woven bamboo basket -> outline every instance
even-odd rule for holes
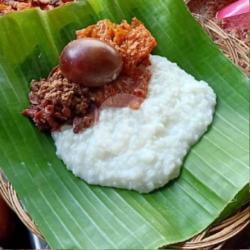
[[[170,247],[172,248],[185,249],[221,249],[224,243],[229,239],[236,235],[246,227],[250,222],[250,203],[248,203],[235,214],[229,218],[221,222],[212,225],[201,233],[187,241]],[[194,16],[208,33],[214,41],[229,58],[246,73],[249,74],[249,67],[248,69],[249,60],[248,56],[249,48],[246,43],[225,32],[214,22],[196,14]],[[9,182],[5,179],[4,175],[0,173],[0,193],[8,204],[27,227],[28,229],[41,239],[44,239],[42,235],[31,218],[26,212],[18,198],[15,191]],[[187,0],[186,2],[191,2]]]

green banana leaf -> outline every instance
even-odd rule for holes
[[[87,0],[79,3],[75,3],[47,12],[36,10],[28,10],[21,13],[10,14],[0,18],[0,165],[5,174],[16,190],[24,206],[52,248],[113,249],[131,249],[154,248],[186,240],[204,229],[217,219],[228,215],[241,206],[246,200],[248,195],[249,169],[249,83],[246,76],[221,53],[192,17],[181,0]],[[217,104],[214,122],[202,139],[194,146],[185,160],[181,176],[165,187],[152,193],[143,195],[135,192],[89,185],[72,175],[55,155],[55,148],[50,136],[40,133],[29,120],[23,117],[20,113],[28,104],[28,94],[31,80],[46,76],[58,62],[58,56],[63,47],[75,37],[74,31],[104,18],[119,22],[123,19],[129,20],[134,16],[143,21],[157,39],[158,46],[154,53],[168,58],[199,79],[206,80],[217,94]]]

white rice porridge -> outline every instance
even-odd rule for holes
[[[181,69],[175,64],[160,56],[151,56],[152,68],[152,77],[149,84],[149,94],[139,110],[135,110],[128,108],[107,108],[101,111],[99,121],[96,125],[78,134],[74,134],[71,127],[64,127],[61,132],[56,132],[52,134],[57,150],[58,157],[62,159],[69,170],[86,181],[87,183],[135,190],[143,193],[149,192],[162,186],[179,175],[183,159],[188,152],[192,144],[196,142],[207,129],[208,125],[212,122],[214,109],[216,102],[216,97],[212,89],[203,81],[198,81]]]

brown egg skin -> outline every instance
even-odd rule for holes
[[[90,38],[84,38],[70,42],[63,50],[60,57],[60,64],[59,66],[63,74],[67,79],[71,81],[82,85],[86,87],[98,87],[110,82],[117,78],[121,71],[123,62],[121,57],[118,51],[114,48],[106,43],[96,39]]]

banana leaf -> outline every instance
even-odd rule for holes
[[[46,13],[36,9],[10,14],[0,18],[0,165],[5,174],[14,187],[23,205],[52,248],[111,249],[129,249],[156,248],[188,239],[201,231],[217,219],[227,216],[242,205],[248,197],[249,167],[249,83],[246,76],[222,54],[192,17],[182,0],[86,0],[78,3],[73,3]],[[50,136],[39,132],[29,120],[23,117],[20,113],[28,104],[28,94],[31,80],[47,76],[52,67],[58,63],[58,56],[63,47],[75,37],[74,31],[104,18],[119,22],[123,19],[129,20],[134,16],[143,21],[157,39],[158,45],[154,53],[168,58],[197,78],[207,81],[217,94],[217,104],[214,122],[202,139],[194,146],[185,160],[181,176],[165,187],[152,193],[143,195],[136,192],[88,185],[68,171],[60,160],[56,157],[53,142]]]

